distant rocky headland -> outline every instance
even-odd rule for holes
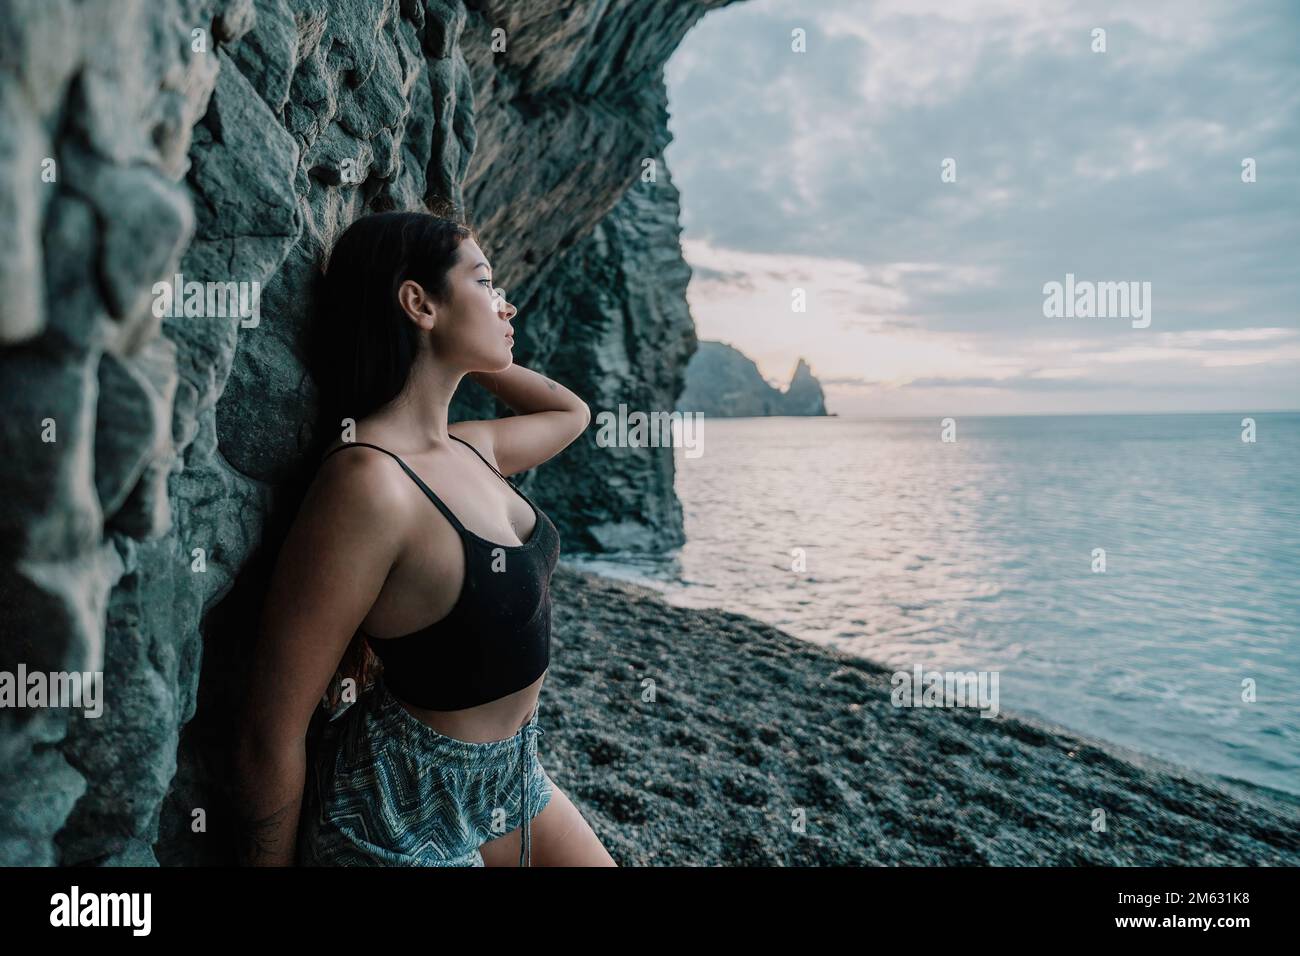
[[[754,362],[738,350],[722,342],[701,341],[686,369],[685,386],[676,404],[677,411],[699,413],[712,417],[827,416],[822,387],[803,358],[799,359],[788,387],[783,391],[774,388],[764,379]]]

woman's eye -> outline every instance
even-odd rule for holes
[[[487,283],[490,288],[492,280],[487,278],[479,280],[480,283]]]

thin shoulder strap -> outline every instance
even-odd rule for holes
[[[329,452],[322,458],[322,462],[331,455],[344,448],[360,446],[373,448],[391,456],[413,480],[449,521],[461,532],[468,531],[451,510],[399,456],[385,448],[369,443],[357,441],[348,441]]]
[[[513,484],[510,481],[469,442],[449,432],[449,436],[465,444],[500,477],[509,484]]]
[[[470,447],[470,449],[522,499],[528,503],[532,508],[536,509],[536,505],[523,491],[517,484],[505,476],[490,462],[469,442],[454,435],[449,436],[455,438]]]

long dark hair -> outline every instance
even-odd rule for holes
[[[432,212],[390,211],[365,215],[353,221],[334,243],[315,281],[309,340],[309,359],[318,391],[318,416],[310,453],[315,464],[349,419],[353,424],[383,407],[403,392],[418,352],[420,329],[405,316],[396,296],[399,286],[408,279],[419,283],[436,302],[447,304],[452,296],[447,272],[456,262],[461,242],[476,237],[473,228]],[[358,695],[371,685],[383,666],[358,632],[352,639],[326,692],[330,711],[338,707],[345,679],[353,679]]]

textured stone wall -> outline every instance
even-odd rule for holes
[[[230,863],[227,744],[270,546],[308,476],[314,396],[302,359],[309,276],[335,235],[359,214],[447,199],[475,225],[519,314],[519,362],[560,378],[598,411],[618,404],[671,411],[695,340],[683,293],[690,273],[679,255],[676,196],[661,157],[669,138],[661,67],[691,24],[725,0],[497,3],[396,0],[8,0],[0,5],[0,213],[5,223],[0,288],[0,671],[104,671],[104,715],[94,719],[64,709],[0,709],[0,865]],[[558,521],[568,550],[615,547],[658,548],[681,540],[670,449],[597,449],[588,436],[522,483]],[[187,280],[261,283],[259,317],[154,315],[154,284],[180,272]],[[488,393],[468,381],[452,407],[452,420],[505,413]],[[645,159],[655,161],[655,182],[642,182]]]

